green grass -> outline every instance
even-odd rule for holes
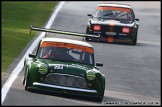
[[[24,1],[13,1],[15,2],[9,1],[3,1],[1,7],[2,5],[2,20],[1,18],[2,26],[1,28],[2,32],[2,44],[2,62],[1,66],[2,64],[1,72],[2,70],[2,75],[5,75],[5,72],[6,70],[12,62],[20,53],[31,39],[36,35],[36,32],[33,32],[31,36],[30,33],[30,25],[32,25],[38,27],[44,27],[44,26],[47,22],[55,6],[58,2],[56,1]]]

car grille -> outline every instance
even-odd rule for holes
[[[70,87],[82,88],[86,88],[87,87],[87,83],[85,79],[81,77],[72,75],[64,74],[54,73],[50,73],[52,74],[48,74],[45,79],[44,82],[44,83],[49,84],[58,85]]]
[[[112,29],[112,32],[116,32],[121,33],[122,31],[122,27],[118,26],[116,26],[112,27],[113,31]],[[107,25],[102,25],[102,27],[101,28],[104,33],[107,32],[109,32],[111,28],[111,27]]]

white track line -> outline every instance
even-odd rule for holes
[[[7,94],[9,90],[12,85],[12,84],[15,80],[19,74],[23,67],[23,63],[25,58],[29,56],[27,55],[32,52],[33,52],[33,51],[36,47],[39,41],[44,37],[45,33],[44,32],[40,34],[32,44],[27,51],[21,60],[16,67],[12,72],[8,79],[3,86],[1,90],[1,95],[2,93],[1,98],[1,104],[3,103],[4,99],[5,99]],[[62,7],[65,2],[63,1],[59,3],[57,8],[56,9],[53,13],[51,17],[45,27],[46,28],[50,28],[57,14]]]

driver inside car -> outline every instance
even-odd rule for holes
[[[57,50],[55,49],[52,50],[51,48],[43,58],[49,58],[56,57],[54,58],[61,57],[62,57],[62,54],[58,48]]]
[[[52,50],[48,50],[50,51],[42,58],[48,58],[52,56],[54,55],[52,54],[54,54]]]

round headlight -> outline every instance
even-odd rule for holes
[[[39,70],[37,70],[41,73],[39,74],[46,74],[48,71],[48,67],[46,65],[42,64],[40,65],[39,66]]]
[[[97,77],[96,76],[95,72],[91,70],[87,70],[87,79],[89,80],[93,80]]]

